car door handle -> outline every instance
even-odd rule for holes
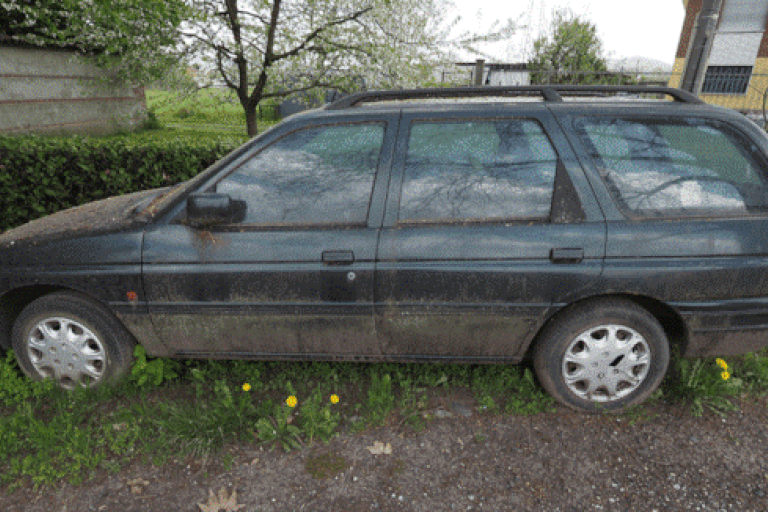
[[[353,251],[345,250],[333,250],[329,251],[323,251],[322,256],[322,261],[326,264],[333,265],[352,264],[355,260]]]
[[[550,259],[553,263],[566,264],[580,263],[584,257],[584,252],[583,248],[552,248],[550,255]]]

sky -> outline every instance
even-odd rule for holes
[[[645,57],[673,64],[685,12],[682,0],[645,0],[641,2],[630,2],[626,0],[452,0],[456,8],[454,14],[463,17],[459,27],[464,30],[486,30],[496,20],[510,18],[531,28],[524,29],[508,44],[497,45],[486,50],[496,62],[515,62],[521,60],[526,41],[534,40],[541,29],[548,27],[554,9],[564,7],[569,8],[582,19],[587,19],[596,25],[608,58]]]

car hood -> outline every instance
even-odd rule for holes
[[[6,231],[0,235],[0,248],[12,246],[20,242],[31,241],[38,242],[80,236],[90,236],[124,230],[148,222],[146,216],[140,215],[140,210],[167,189],[163,188],[113,197],[61,211]]]

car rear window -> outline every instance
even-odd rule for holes
[[[749,149],[751,143],[733,129],[717,121],[697,118],[676,119],[601,117],[581,117],[575,121],[575,127],[615,201],[628,214],[644,216],[686,216],[709,215],[716,212],[736,215],[765,210],[768,205],[768,188],[764,172]]]

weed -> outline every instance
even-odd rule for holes
[[[135,346],[134,355],[136,360],[131,371],[131,379],[138,387],[149,386],[158,386],[164,382],[177,379],[179,375],[178,372],[181,366],[179,362],[171,359],[163,358],[147,359],[146,351],[142,345]]]
[[[334,435],[340,422],[340,414],[332,410],[333,402],[333,398],[329,398],[326,402],[325,394],[317,389],[302,405],[298,413],[299,425],[304,438],[307,442],[311,443],[318,438],[326,442]]]
[[[553,401],[537,384],[531,369],[505,365],[493,365],[491,366],[476,366],[472,380],[472,388],[482,411],[492,411],[503,409],[506,413],[525,415],[543,412],[552,406]]]
[[[676,396],[691,400],[692,406],[692,413],[696,416],[701,416],[706,408],[720,416],[737,408],[730,398],[743,390],[743,383],[741,379],[732,376],[731,369],[723,359],[697,359],[693,361],[677,358],[675,362],[673,378],[671,380],[671,385]]]
[[[319,453],[308,457],[305,463],[305,469],[312,477],[319,480],[330,478],[344,471],[349,466],[349,462],[343,457],[334,453]]]
[[[32,381],[23,375],[19,368],[13,351],[6,351],[4,359],[0,360],[0,405],[7,407],[13,407],[23,403],[31,398],[43,396],[47,394],[55,388],[55,384],[49,379],[41,381]]]
[[[395,403],[395,399],[392,388],[392,381],[389,373],[380,377],[377,371],[371,371],[371,383],[368,392],[368,398],[366,404],[366,410],[367,422],[369,426],[380,426],[393,410]]]
[[[400,414],[403,418],[402,422],[407,424],[413,431],[418,431],[424,428],[425,424],[422,411],[427,407],[427,399],[424,388],[416,388],[410,378],[406,379],[399,376],[398,386],[400,389],[400,397],[398,403],[398,407]]]
[[[214,383],[212,391],[206,382],[196,381],[192,383],[197,397],[207,397],[200,400],[189,400],[184,397],[152,405],[144,401],[134,407],[135,415],[142,418],[142,426],[153,433],[152,439],[146,439],[146,451],[160,452],[161,458],[167,454],[190,455],[204,459],[230,441],[248,439],[248,433],[252,431],[252,426],[259,418],[250,394],[239,389],[233,390],[225,380],[219,380]]]
[[[296,406],[297,400],[294,396],[290,396],[284,403],[274,405],[274,414],[270,417],[262,417],[256,423],[256,429],[255,436],[263,443],[273,445],[279,443],[285,451],[289,451],[294,448],[301,446],[301,431],[298,426],[292,424],[294,419],[292,413],[292,408]]]
[[[746,389],[753,392],[760,393],[765,393],[768,389],[768,357],[764,351],[760,353],[751,353],[743,356],[735,362],[733,372],[740,376]]]

